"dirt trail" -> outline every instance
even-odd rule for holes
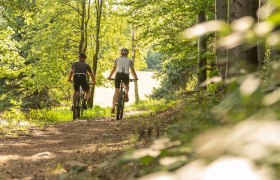
[[[89,171],[95,169],[97,165],[105,161],[110,154],[121,151],[124,147],[131,145],[131,136],[134,130],[132,121],[125,120],[117,121],[110,119],[104,119],[102,120],[82,121],[78,121],[50,126],[40,129],[31,129],[28,135],[11,138],[6,138],[0,139],[0,179],[27,179],[53,179],[56,174],[60,172],[62,168],[59,168],[65,163],[71,161],[78,161],[87,165]]]

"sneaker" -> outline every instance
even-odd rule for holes
[[[111,111],[112,114],[115,114],[115,108],[112,108]]]
[[[87,106],[86,101],[83,101],[82,106],[84,110],[87,110]]]
[[[128,94],[125,94],[124,99],[125,102],[128,102],[129,100]]]

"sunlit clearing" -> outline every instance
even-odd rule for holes
[[[262,20],[266,19],[272,14],[273,10],[274,10],[272,6],[268,4],[267,4],[263,6],[258,10],[258,12],[260,19],[264,19]]]
[[[239,45],[243,42],[243,37],[241,33],[234,33],[232,34],[227,36],[223,38],[221,38],[219,39],[217,45],[218,43],[218,47],[227,48],[229,48],[230,49],[235,47]]]
[[[248,16],[241,18],[236,20],[232,22],[232,26],[231,24],[233,30],[240,32],[246,32],[249,28],[253,26],[254,22],[254,19],[252,17]]]
[[[166,172],[156,172],[158,173],[151,174],[138,179],[139,180],[178,180],[178,179],[174,174]]]
[[[271,46],[275,46],[279,44],[280,40],[280,32],[279,31],[272,33],[267,39],[267,44]]]
[[[259,86],[261,82],[262,81],[258,78],[257,78],[253,75],[248,75],[240,87],[240,91],[243,96],[249,96],[256,91],[256,90]]]
[[[271,93],[267,95],[263,98],[262,103],[267,106],[271,105],[279,101],[280,99],[280,89],[278,89],[276,90]]]
[[[222,29],[226,24],[222,21],[216,20],[212,21],[210,21],[203,23],[197,25],[187,29],[184,33],[184,35],[185,37],[190,39],[198,36],[205,35],[206,33],[218,31]]]
[[[203,88],[204,87],[208,85],[208,84],[221,82],[222,80],[222,78],[218,76],[208,79],[204,82],[200,84]]]
[[[257,23],[254,28],[254,30],[257,35],[262,37],[268,34],[273,30],[274,26],[274,25],[268,22],[259,22],[261,23]]]
[[[208,166],[205,171],[203,180],[240,180],[266,180],[265,175],[263,175],[257,172],[257,171],[254,167],[253,163],[246,159],[240,158],[228,157],[224,157],[215,161]]]

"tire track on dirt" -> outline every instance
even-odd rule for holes
[[[71,161],[78,161],[87,165],[89,171],[94,170],[97,165],[105,161],[109,154],[118,152],[131,145],[132,134],[134,133],[133,122],[125,120],[119,121],[114,121],[111,119],[104,119],[102,120],[80,121],[76,121],[68,123],[47,126],[43,128],[34,128],[30,130],[30,134],[13,138],[7,138],[0,139],[0,179],[27,179],[52,179],[59,173],[61,173],[62,168],[59,168],[65,163]]]

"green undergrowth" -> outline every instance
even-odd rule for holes
[[[182,98],[180,102],[173,102],[166,106],[166,109],[157,113],[151,114],[149,118],[143,119],[135,119],[136,128],[138,132],[138,140],[135,144],[135,147],[124,152],[122,156],[119,155],[111,159],[106,166],[100,167],[96,173],[95,177],[102,179],[134,179],[153,172],[163,170],[173,170],[178,168],[195,158],[192,151],[191,142],[197,135],[204,131],[215,127],[220,126],[220,122],[216,120],[215,116],[212,114],[211,110],[220,100],[220,95],[211,95],[204,92],[199,92]],[[157,103],[166,105],[169,103],[159,102]]]
[[[166,100],[158,100],[151,99],[147,100],[142,100],[137,104],[136,104],[128,108],[132,110],[143,111],[156,112],[160,111],[164,111],[168,109],[171,106],[175,105],[176,102],[175,101],[171,102],[167,102]]]
[[[14,136],[17,134],[28,133],[28,129],[32,127],[39,126],[43,126],[47,124],[65,123],[73,120],[72,110],[71,112],[68,106],[67,108],[47,109],[40,109],[22,110],[18,108],[11,108],[10,110],[6,111],[1,114],[0,123],[0,137],[5,135],[9,135]],[[88,110],[84,111],[83,115],[80,119],[87,120],[109,117],[110,115],[110,108],[104,108],[97,106],[92,107],[94,108],[89,108]]]

